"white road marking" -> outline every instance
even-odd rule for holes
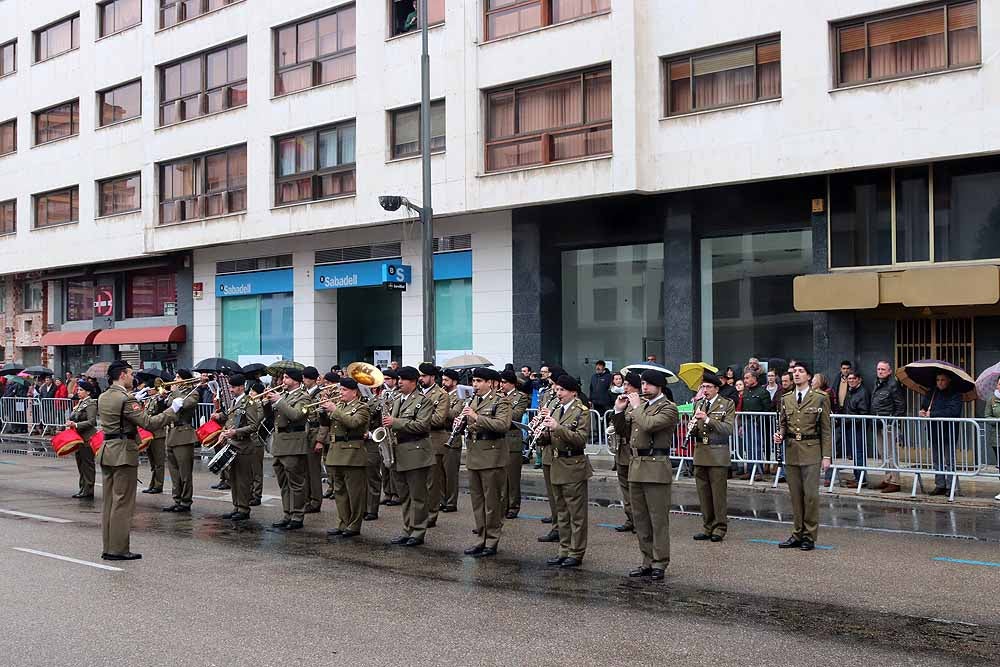
[[[125,570],[119,568],[77,559],[50,553],[26,548],[18,548],[16,547],[12,549],[22,552],[41,556],[64,561],[87,566],[103,570],[120,572]]]
[[[58,523],[72,523],[72,520],[65,519],[45,516],[9,510],[0,509],[0,514],[4,514],[21,517],[34,519],[47,522]]]

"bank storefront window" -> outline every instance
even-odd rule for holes
[[[720,368],[731,365],[741,369],[749,357],[810,359],[813,353],[812,315],[796,312],[793,305],[793,280],[795,276],[810,273],[812,264],[812,233],[808,230],[749,234],[701,240],[701,306],[702,358]]]
[[[216,296],[221,302],[222,336],[222,356],[238,361],[241,356],[275,355],[287,360],[293,357],[294,324],[293,293],[293,271],[289,268],[276,270],[216,275]]]
[[[93,320],[94,316],[94,282],[90,281],[67,280],[65,284],[66,304],[65,320],[69,322]]]
[[[473,344],[472,323],[472,251],[434,253],[435,304],[436,318],[436,351],[439,359],[472,351]]]

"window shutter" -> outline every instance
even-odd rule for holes
[[[690,60],[686,59],[685,60],[672,62],[669,67],[670,71],[670,80],[673,81],[690,78],[691,74]]]
[[[977,4],[974,2],[961,5],[955,5],[948,8],[948,18],[949,30],[957,30],[975,27],[978,22]]]
[[[780,42],[774,42],[770,43],[762,44],[757,47],[757,64],[766,64],[780,61]]]
[[[840,29],[839,33],[840,53],[847,53],[852,51],[863,50],[865,47],[865,25],[860,25]]]
[[[694,75],[699,76],[748,67],[753,67],[755,55],[753,47],[741,49],[697,58],[693,60]]]
[[[869,29],[869,43],[872,48],[898,42],[920,38],[944,33],[944,9],[938,9],[928,12],[881,21],[870,24]]]

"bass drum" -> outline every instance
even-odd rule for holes
[[[51,445],[58,457],[62,457],[74,454],[83,443],[83,439],[76,430],[68,428],[52,437]]]
[[[231,444],[226,444],[219,452],[215,454],[208,464],[208,470],[213,474],[220,474],[231,466],[237,455]]]

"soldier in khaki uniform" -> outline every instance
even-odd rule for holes
[[[428,517],[428,477],[434,461],[429,435],[434,408],[431,401],[426,400],[417,387],[419,373],[416,368],[407,366],[397,370],[399,391],[392,405],[391,414],[383,416],[383,427],[392,429],[395,439],[393,473],[402,508],[404,534],[392,539],[392,544],[414,547],[424,543]]]
[[[328,438],[329,448],[325,463],[332,471],[334,495],[338,517],[338,527],[327,531],[327,535],[351,538],[360,534],[363,520],[366,513],[368,460],[364,437],[369,421],[369,409],[367,404],[361,400],[357,382],[351,378],[345,378],[340,381],[340,401],[323,403],[324,411],[320,413],[324,440]]]
[[[308,414],[306,420],[306,439],[310,446],[309,452],[307,456],[306,497],[305,513],[316,513],[321,511],[323,496],[322,480],[323,468],[322,443],[318,436],[321,427],[317,410],[313,409]],[[318,370],[312,366],[306,366],[303,370],[302,390],[307,396],[307,403],[311,404],[320,400],[318,395],[321,388],[318,382],[319,376]],[[315,444],[322,444],[318,451]]]
[[[378,406],[391,404],[383,400],[384,392],[389,390],[383,385],[374,396],[368,401],[369,411],[369,424],[365,436],[365,446],[367,458],[366,474],[367,484],[365,521],[377,520],[382,497],[383,481],[383,463],[379,445],[371,439],[371,433],[381,426],[382,415]]]
[[[629,438],[631,431],[631,413],[632,409],[629,403],[627,394],[641,394],[641,376],[637,373],[631,372],[626,375],[623,395],[618,396],[614,405],[615,411],[611,418],[618,440],[618,447],[615,457],[615,466],[626,519],[625,523],[615,527],[616,532],[635,532],[629,489],[629,468],[631,456],[631,449],[629,445]]]
[[[645,370],[641,375],[643,397],[648,399],[642,403],[639,395],[631,394],[627,396],[631,411],[629,490],[635,526],[644,565],[629,572],[630,577],[650,576],[654,580],[663,580],[669,561],[669,514],[671,503],[672,470],[670,460],[670,451],[674,441],[678,418],[677,406],[662,393],[666,383],[666,374],[656,370]]]
[[[108,378],[112,385],[98,398],[98,414],[105,440],[95,457],[102,470],[103,496],[102,529],[103,549],[102,558],[106,560],[138,560],[142,555],[130,552],[130,531],[135,503],[138,461],[137,426],[154,430],[173,421],[183,401],[175,398],[170,410],[155,417],[146,416],[139,402],[132,398],[129,392],[133,382],[132,368],[126,362],[116,361],[109,365]]]
[[[305,506],[308,501],[306,490],[308,470],[307,455],[312,448],[306,438],[306,415],[302,408],[310,401],[301,386],[302,371],[290,367],[284,371],[282,382],[285,392],[282,396],[272,393],[265,394],[264,416],[273,416],[275,427],[272,444],[273,466],[281,492],[284,518],[271,526],[286,530],[302,529]]]
[[[794,529],[791,537],[780,544],[780,548],[799,548],[805,551],[814,550],[818,532],[819,514],[819,477],[821,470],[825,472],[831,464],[831,410],[828,394],[810,388],[811,375],[804,364],[798,363],[791,368],[794,389],[783,396],[779,405],[778,420],[778,431],[773,438],[777,446],[784,444],[784,463],[794,515]]]
[[[582,562],[586,551],[588,532],[588,480],[594,475],[589,459],[585,453],[585,447],[590,437],[590,422],[589,409],[577,398],[580,387],[576,379],[568,375],[563,375],[556,380],[556,393],[560,406],[542,421],[542,441],[547,441],[546,450],[550,453],[551,461],[550,467],[551,483],[555,505],[560,547],[558,556],[548,559],[546,564],[565,568],[578,567]]]
[[[538,538],[539,542],[551,543],[559,542],[559,532],[555,519],[557,514],[554,493],[552,489],[551,476],[552,453],[550,445],[544,444],[542,448],[542,455],[541,460],[546,491],[550,507],[550,516],[542,519],[542,523],[549,523],[554,525],[548,534]],[[550,382],[550,386],[539,393],[538,404],[538,414],[546,417],[559,407],[560,402],[557,394],[555,382],[559,377],[566,374],[561,367],[553,366],[542,366],[543,378],[547,372]]]
[[[252,475],[250,507],[261,506],[263,491],[263,466],[265,457],[266,443],[270,436],[263,419],[263,405],[258,401],[253,401],[261,407],[260,420],[258,424],[256,442],[258,446],[252,448],[249,458]],[[250,394],[252,398],[260,396],[266,390],[261,380],[255,380],[250,386]]]
[[[146,453],[150,467],[150,483],[141,493],[148,494],[161,494],[163,486],[166,460],[166,428],[161,428],[153,431],[154,437],[147,448]],[[155,390],[155,381],[157,377],[167,382],[173,377],[164,371],[162,376],[159,370],[143,371],[141,377],[149,380],[144,383],[147,390],[145,406],[146,413],[150,416],[155,416],[166,410],[169,406],[169,400],[165,391],[162,395]]]
[[[731,463],[730,440],[735,425],[735,404],[731,400],[718,395],[722,382],[718,375],[705,371],[701,388],[704,398],[697,403],[689,430],[689,437],[694,441],[694,472],[703,518],[703,532],[694,535],[693,540],[700,541],[722,542],[727,532],[727,478]]]
[[[504,503],[505,519],[516,519],[520,510],[521,498],[521,476],[523,464],[523,446],[522,429],[510,423],[505,436],[508,454],[505,470]],[[529,397],[518,389],[517,375],[511,370],[506,370],[500,373],[500,389],[505,399],[511,406],[510,422],[520,423],[531,402]]]
[[[445,513],[456,512],[459,494],[459,482],[462,448],[462,442],[459,438],[452,446],[446,448],[444,462],[445,484],[445,493],[440,506],[440,511]],[[459,415],[463,407],[464,401],[458,396],[458,388],[460,380],[460,374],[452,369],[447,369],[442,372],[442,387],[448,394],[448,423],[452,424]]]
[[[193,496],[193,473],[194,449],[198,441],[195,429],[192,425],[197,416],[199,398],[191,385],[181,385],[169,394],[171,405],[180,399],[182,406],[177,415],[176,422],[168,426],[166,438],[167,457],[173,488],[173,506],[162,508],[164,512],[190,513]],[[177,374],[178,378],[184,380],[192,379],[192,373],[186,369],[178,369]]]
[[[330,442],[328,438],[323,441],[323,448],[321,458],[325,466],[327,477],[327,491],[323,494],[323,498],[330,499],[334,499],[333,466],[325,464],[329,452]],[[338,373],[330,372],[326,372],[318,383],[321,391],[328,390],[339,386],[342,378]],[[324,421],[321,414],[321,423]]]
[[[219,435],[219,442],[223,444],[230,443],[237,455],[228,469],[228,475],[234,511],[225,515],[221,518],[237,521],[247,520],[250,515],[250,504],[253,498],[252,492],[253,476],[253,458],[256,449],[264,447],[258,440],[257,432],[262,416],[262,408],[257,401],[250,402],[245,392],[245,377],[240,374],[234,374],[228,378],[234,399],[228,413],[217,415],[216,420],[226,428]]]
[[[79,400],[73,409],[66,423],[67,428],[75,429],[83,440],[83,444],[78,447],[75,453],[75,457],[79,474],[79,490],[71,497],[81,499],[93,498],[96,472],[94,457],[94,453],[89,444],[90,439],[97,431],[98,401],[91,397],[94,388],[89,382],[81,381],[77,386],[77,396]]]
[[[505,468],[507,461],[507,447],[505,436],[510,423],[511,407],[509,402],[493,390],[493,383],[500,380],[500,374],[488,368],[476,368],[473,373],[473,385],[476,396],[468,406],[464,407],[454,426],[459,426],[464,419],[467,446],[466,467],[468,471],[470,492],[479,543],[465,550],[465,554],[478,558],[496,555],[503,524],[503,497],[505,482]]]
[[[447,443],[451,430],[451,422],[448,417],[450,403],[448,393],[435,382],[440,369],[432,364],[425,362],[418,365],[420,390],[426,400],[432,403],[432,412],[430,438],[435,461],[431,469],[428,480],[428,528],[436,526],[439,511],[446,496],[446,465],[448,453]]]
[[[380,468],[382,488],[381,491],[385,499],[380,503],[389,506],[395,506],[401,504],[400,496],[396,487],[396,478],[388,467],[385,461],[380,462]],[[385,400],[386,411],[390,410],[392,403],[398,395],[398,371],[391,369],[387,369],[384,373],[385,380],[383,390],[389,392],[389,397]]]

